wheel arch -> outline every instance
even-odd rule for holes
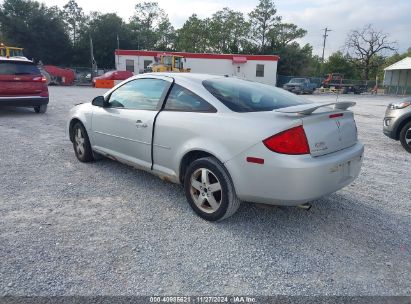
[[[401,131],[404,126],[408,123],[411,122],[411,113],[406,115],[405,116],[402,120],[401,120],[396,128],[395,133],[395,139],[398,140],[399,140]]]
[[[221,160],[213,154],[208,151],[207,151],[200,149],[195,149],[185,153],[181,159],[179,166],[179,175],[178,175],[180,183],[184,183],[184,179],[185,173],[189,165],[194,161],[201,158],[208,157],[212,157],[216,159],[223,165],[227,172],[228,172],[227,168],[226,168]]]
[[[71,119],[69,123],[69,129],[68,127],[69,137],[70,141],[73,142],[74,138],[73,128],[76,123],[81,123],[84,127],[84,124],[79,118],[75,117]]]

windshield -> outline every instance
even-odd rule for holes
[[[39,70],[33,63],[29,62],[22,62],[4,61],[0,61],[0,75],[39,75],[41,74]]]
[[[284,90],[272,86],[240,79],[236,78],[216,78],[203,81],[204,87],[215,97],[231,110],[237,112],[247,112],[268,111],[308,103],[306,100]]]
[[[305,79],[303,78],[294,78],[290,80],[290,83],[304,83]]]

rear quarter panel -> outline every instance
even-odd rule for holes
[[[170,176],[173,180],[178,181],[179,171],[181,161],[185,154],[195,150],[207,152],[219,159],[222,163],[226,162],[257,143],[261,143],[263,139],[296,125],[301,123],[299,119],[292,119],[272,112],[250,113],[202,113],[184,112],[162,111],[158,116],[155,129],[154,144],[154,169]]]

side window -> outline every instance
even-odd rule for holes
[[[208,103],[203,99],[192,92],[188,90],[177,84],[174,84],[172,89],[169,95],[164,109],[168,111],[196,112],[217,112],[215,108]]]
[[[158,79],[148,79],[137,79],[129,82],[118,88],[117,90],[113,91],[109,99],[109,107],[116,108],[122,108],[140,110],[156,110],[161,97],[167,85],[166,81]]]
[[[264,65],[262,64],[257,64],[256,67],[256,77],[264,77]]]

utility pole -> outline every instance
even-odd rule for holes
[[[324,30],[324,32],[323,39],[324,37],[323,44],[322,58],[322,62],[324,65],[324,60],[325,50],[326,40],[328,36],[328,34],[327,33],[331,31],[333,30],[331,30],[326,27]]]
[[[92,38],[90,35],[90,47],[91,65],[91,78],[93,78],[97,73],[97,64],[94,57],[94,51]]]
[[[117,33],[117,52],[118,50],[117,55],[117,64],[116,68],[118,71],[119,63],[119,54],[120,56],[119,52],[120,48],[120,43],[119,36]]]

